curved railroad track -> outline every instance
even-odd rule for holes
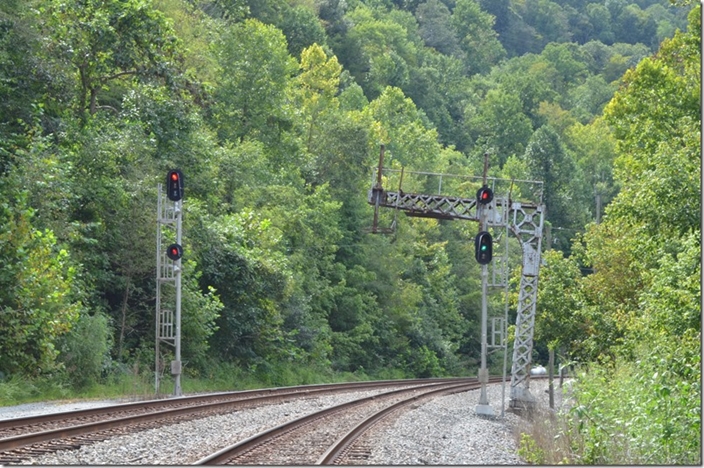
[[[18,463],[36,456],[61,450],[72,449],[127,433],[136,432],[188,420],[222,414],[241,409],[314,396],[380,388],[431,385],[440,382],[459,382],[471,380],[466,378],[449,379],[418,379],[328,384],[221,393],[123,404],[91,409],[12,419],[0,420],[0,464]]]
[[[421,399],[435,397],[477,389],[480,385],[477,379],[467,379],[463,382],[446,382],[406,388],[356,400],[319,411],[267,430],[223,449],[198,461],[198,465],[228,464],[233,465],[278,465],[349,464],[350,459],[359,459],[368,456],[368,449],[355,447],[355,443],[361,436],[378,422],[396,411],[417,403]],[[491,379],[492,384],[501,379]]]

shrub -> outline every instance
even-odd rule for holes
[[[109,352],[111,345],[111,334],[106,316],[100,313],[93,315],[82,314],[73,329],[60,340],[59,348],[61,353],[59,357],[65,368],[67,379],[74,388],[81,389],[96,383],[109,360]]]

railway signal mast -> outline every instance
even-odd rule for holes
[[[480,225],[480,230],[475,239],[475,256],[482,269],[481,277],[482,283],[481,339],[481,365],[478,376],[481,386],[479,403],[475,408],[476,414],[487,416],[494,416],[493,408],[489,404],[486,386],[489,380],[489,375],[487,367],[487,299],[488,265],[492,259],[492,236],[487,230],[487,218],[489,214],[489,205],[493,199],[493,191],[487,186],[488,154],[484,154],[483,185],[477,192],[477,214]]]
[[[181,258],[183,254],[182,241],[182,208],[184,189],[182,172],[177,169],[167,172],[165,189],[158,183],[157,218],[156,297],[155,374],[155,392],[159,394],[161,369],[160,356],[160,344],[164,343],[174,347],[174,359],[171,363],[171,373],[174,377],[174,396],[181,396],[181,295]],[[164,294],[164,286],[172,286],[174,290],[169,290],[168,294]],[[173,241],[175,236],[175,241],[166,246],[167,238]]]
[[[480,225],[479,232],[475,238],[475,256],[482,269],[482,350],[481,365],[478,376],[482,384],[479,403],[476,407],[477,414],[493,416],[493,409],[488,403],[486,388],[488,373],[486,364],[487,348],[487,294],[489,265],[493,266],[492,286],[508,286],[508,230],[513,233],[521,245],[523,253],[515,338],[511,371],[510,407],[518,409],[530,406],[536,401],[529,391],[530,371],[542,234],[545,208],[542,202],[522,201],[512,199],[513,184],[519,184],[528,193],[539,193],[538,198],[542,200],[542,181],[506,180],[491,178],[493,189],[489,187],[487,174],[488,158],[486,154],[482,184],[474,197],[459,197],[442,194],[443,179],[459,178],[470,181],[477,178],[420,172],[406,172],[406,177],[425,178],[435,177],[439,179],[438,194],[407,193],[400,189],[405,171],[383,168],[384,148],[382,144],[380,159],[375,179],[368,193],[368,203],[374,206],[374,223],[371,232],[386,232],[378,228],[379,208],[391,208],[402,211],[408,216],[442,219],[478,221]],[[493,240],[489,228],[502,228],[506,231],[505,248],[502,260],[493,257]],[[382,172],[391,180],[395,173],[401,173],[397,191],[384,190]],[[505,187],[507,192],[498,194],[496,187]],[[507,312],[500,328],[505,331]],[[502,346],[507,349],[505,337]],[[497,284],[496,277],[501,275],[501,279]]]

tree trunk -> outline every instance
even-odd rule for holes
[[[96,113],[97,109],[97,91],[99,91],[95,88],[90,89],[90,115],[94,115]]]
[[[595,195],[596,201],[596,224],[600,224],[601,220],[601,212],[602,206],[601,197],[600,193],[596,192],[596,197]]]
[[[562,365],[559,368],[559,386],[562,390],[563,387],[564,379],[564,373],[565,367],[566,366]],[[563,348],[561,351],[561,355],[563,356],[565,355],[565,351]],[[563,362],[564,358],[560,360]]]
[[[553,384],[554,368],[554,349],[550,348],[549,351],[548,378],[549,376],[549,404],[550,408],[554,408],[554,388]]]
[[[121,322],[119,342],[118,349],[118,353],[117,357],[118,361],[122,360],[123,347],[124,339],[126,324],[127,306],[129,297],[129,291],[131,284],[131,279],[128,275],[124,294],[123,299],[121,310]]]

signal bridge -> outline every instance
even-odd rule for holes
[[[376,179],[368,193],[368,203],[374,206],[374,222],[371,232],[390,232],[379,227],[379,207],[395,209],[392,227],[396,225],[396,214],[400,211],[408,216],[452,220],[480,221],[480,233],[476,241],[488,227],[504,231],[506,245],[502,259],[495,255],[493,263],[490,248],[488,261],[482,261],[477,250],[477,259],[483,266],[483,311],[485,316],[486,304],[486,263],[492,263],[492,285],[508,287],[508,231],[512,232],[521,245],[523,255],[510,386],[510,408],[521,408],[532,405],[535,401],[529,390],[531,360],[536,307],[538,278],[541,256],[541,243],[545,208],[542,202],[542,182],[488,178],[473,177],[423,172],[405,172],[401,170],[383,168],[383,148],[376,174]],[[485,369],[486,331],[486,317],[482,319],[482,357],[484,374],[480,368],[480,380],[489,380]],[[493,415],[482,395],[476,412],[481,413],[487,409]],[[537,198],[540,202],[525,201],[518,199],[528,195]],[[397,180],[399,185],[396,191],[384,189],[384,185],[394,186]],[[449,189],[466,196],[447,195],[442,193]],[[488,186],[490,196],[482,195]],[[432,193],[437,180],[437,193]],[[472,196],[478,186],[477,196]]]

